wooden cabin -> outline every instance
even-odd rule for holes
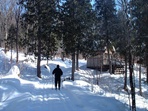
[[[95,69],[105,71],[109,70],[109,65],[108,54],[106,48],[104,50],[100,50],[98,51],[96,56],[89,57],[87,60],[87,68]],[[117,58],[115,58],[115,51],[114,53],[111,49],[109,52],[111,60],[112,66],[112,73],[116,74],[119,73],[124,73],[124,67],[123,62],[122,62]]]
[[[98,69],[98,70],[101,69],[101,66],[103,71],[107,71],[109,68],[108,55],[106,50],[100,50],[98,51],[96,56],[89,57],[87,60],[87,68]]]

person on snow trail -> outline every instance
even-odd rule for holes
[[[58,86],[59,91],[60,89],[61,81],[61,77],[63,74],[63,72],[60,68],[58,64],[57,66],[53,71],[52,73],[55,77],[55,88],[57,91],[57,84]]]

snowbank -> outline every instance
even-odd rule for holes
[[[20,71],[18,67],[19,66],[13,65],[15,66],[12,66],[8,73],[7,74],[7,75],[15,78],[15,77],[19,77]]]

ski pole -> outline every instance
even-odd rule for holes
[[[52,75],[52,90],[53,88],[53,73]]]
[[[61,81],[60,81],[62,85],[62,89],[63,87],[63,77]]]

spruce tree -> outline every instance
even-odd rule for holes
[[[110,43],[111,43],[113,38],[115,34],[115,29],[116,29],[114,24],[115,24],[116,19],[116,15],[115,2],[114,0],[95,0],[95,8],[97,15],[98,19],[101,23],[100,24],[100,31],[99,29],[101,36],[104,36],[104,40],[106,43],[108,55],[109,71],[111,73],[112,73],[112,69],[111,58],[110,53],[109,55]]]
[[[53,26],[57,25],[56,24],[56,5],[56,0],[22,0],[21,2],[20,0],[20,5],[22,5],[25,9],[23,16],[24,21],[26,22],[27,32],[28,39],[29,43],[34,51],[34,52],[37,57],[37,75],[40,79],[41,78],[41,74],[40,63],[41,59],[42,49],[45,48],[45,43],[47,46],[47,42],[52,42],[50,38],[54,28]],[[53,47],[49,47],[52,48],[53,51]]]
[[[71,55],[72,57],[72,80],[74,80],[75,62],[75,52],[77,55],[77,64],[78,62],[78,55],[81,50],[82,52],[82,48],[81,48],[83,43],[82,42],[86,36],[86,32],[88,31],[89,25],[89,21],[91,14],[91,10],[92,10],[90,2],[90,0],[66,0],[65,3],[63,3],[61,10],[62,15],[61,16],[61,20],[63,24],[62,26],[63,42],[63,48],[66,53]],[[77,65],[77,70],[78,68],[78,63]]]
[[[147,43],[148,39],[148,24],[147,26],[148,22],[148,1],[146,0],[133,0],[135,1],[131,1],[132,13],[133,17],[132,15],[134,27],[135,31],[136,29],[137,40],[136,38],[137,44],[136,46],[140,46],[136,48],[139,48],[137,49],[141,48],[142,49],[138,50],[140,55],[139,55],[142,61],[143,59],[144,61],[142,62],[146,65],[147,71],[147,78],[146,80],[148,84],[148,62],[144,62],[146,61],[145,60],[147,61],[148,61],[148,41]]]
[[[129,29],[127,25],[127,24],[129,20],[128,15],[127,11],[128,13],[128,4],[127,6],[128,2],[125,0],[123,1],[125,2],[121,2],[120,6],[121,6],[118,11],[117,15],[118,19],[118,27],[117,25],[118,31],[116,41],[116,48],[118,53],[122,56],[124,56],[125,66],[125,71],[124,84],[124,88],[127,92],[127,70],[128,66],[127,68],[128,62],[128,41]]]

